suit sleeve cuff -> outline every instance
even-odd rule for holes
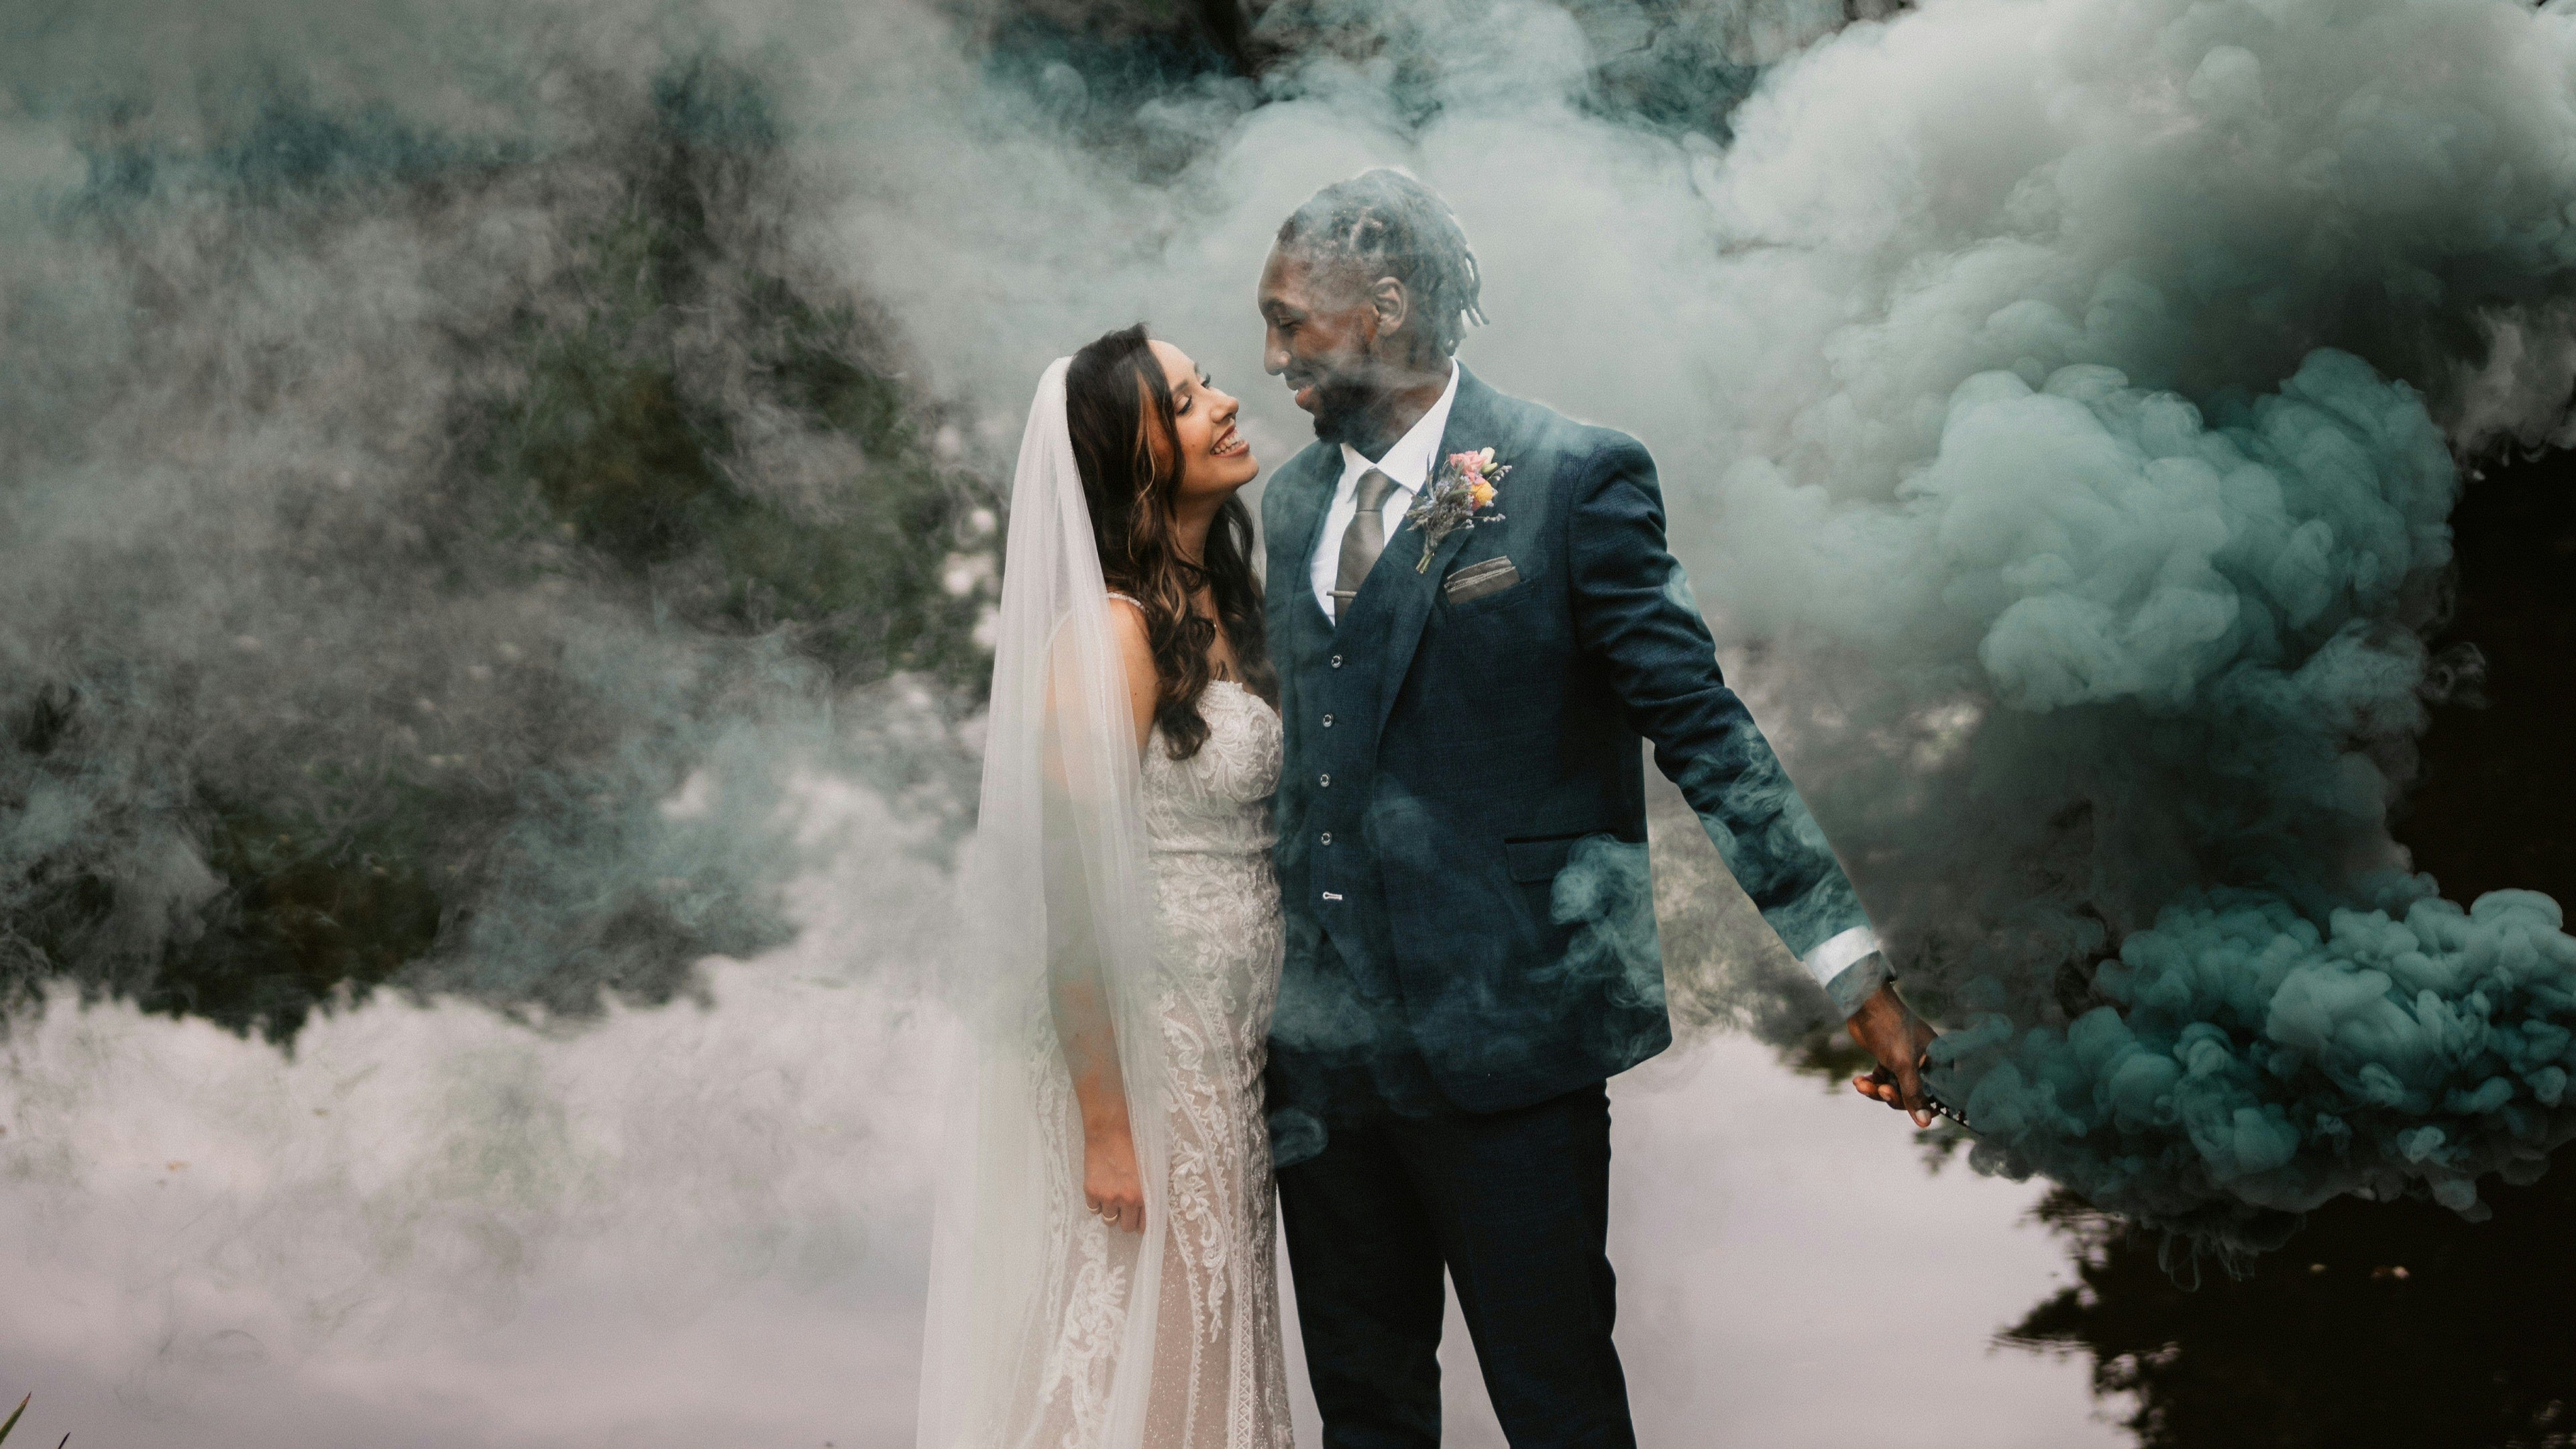
[[[1846,1018],[1892,977],[1874,929],[1859,925],[1834,935],[1808,952],[1803,963],[1810,975],[1824,988]]]

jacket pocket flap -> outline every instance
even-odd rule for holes
[[[1443,582],[1444,596],[1452,603],[1461,603],[1500,592],[1518,583],[1521,579],[1516,567],[1508,557],[1488,560],[1457,570]]]
[[[1565,836],[1547,839],[1506,841],[1504,847],[1511,878],[1517,882],[1537,882],[1552,879],[1564,866],[1575,843],[1582,836]]]

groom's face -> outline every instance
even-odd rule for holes
[[[1257,300],[1265,323],[1264,370],[1286,381],[1298,406],[1312,415],[1317,436],[1329,442],[1346,440],[1387,386],[1382,357],[1383,319],[1368,290],[1290,250],[1273,249],[1264,268]]]

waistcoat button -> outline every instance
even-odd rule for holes
[[[1333,725],[1334,717],[1328,713],[1322,716],[1322,725],[1328,728]]]
[[[1343,664],[1343,657],[1339,655],[1333,655],[1330,660],[1331,667],[1338,670]]]
[[[1332,841],[1332,837],[1331,833],[1327,831],[1320,834],[1320,843],[1324,845],[1329,845]]]
[[[1331,778],[1329,773],[1319,774],[1319,787],[1329,787]]]

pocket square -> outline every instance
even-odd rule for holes
[[[1473,564],[1457,570],[1444,581],[1444,595],[1451,604],[1459,604],[1498,593],[1521,581],[1514,563],[1508,557],[1498,557]]]

